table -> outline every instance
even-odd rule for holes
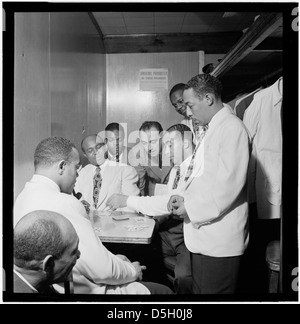
[[[124,243],[145,244],[149,244],[151,243],[155,225],[155,221],[153,219],[140,214],[127,212],[115,212],[110,215],[105,215],[105,213],[98,211],[91,211],[90,218],[97,236],[98,235],[102,242],[113,243]]]

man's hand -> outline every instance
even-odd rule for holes
[[[184,218],[188,215],[187,214],[184,204],[184,199],[182,196],[176,195],[172,195],[168,203],[168,208],[169,212],[180,217],[180,218]]]
[[[144,270],[146,270],[146,266],[140,265],[141,264],[137,261],[131,263],[135,268],[137,272],[137,280],[142,280],[143,276],[142,270],[143,271]]]
[[[110,210],[115,210],[119,208],[125,207],[127,206],[127,202],[128,196],[120,194],[113,194],[113,195],[109,197],[106,203],[106,206],[108,206]]]
[[[81,200],[81,202],[83,205],[85,209],[87,214],[89,214],[90,210],[90,205],[87,201],[83,200]]]

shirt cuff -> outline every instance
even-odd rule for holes
[[[128,196],[127,201],[127,207],[131,209],[135,210],[139,212],[138,207],[138,203],[139,199],[138,198],[140,197],[136,196]]]

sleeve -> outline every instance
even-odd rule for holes
[[[123,168],[122,175],[122,186],[121,191],[123,195],[131,195],[138,196],[140,192],[138,186],[137,188],[138,179],[138,175],[135,169],[136,168],[134,168],[130,166],[126,166]]]
[[[170,213],[168,210],[167,205],[171,196],[172,195],[168,194],[166,195],[139,197],[129,196],[127,200],[127,207],[138,211],[145,215],[152,216],[158,216],[169,215]]]
[[[223,215],[226,211],[230,209],[235,201],[244,189],[246,183],[249,158],[249,145],[247,131],[238,123],[233,124],[228,124],[223,127],[214,139],[215,143],[210,142],[210,148],[203,152],[205,157],[204,164],[204,170],[200,177],[194,178],[187,189],[184,194],[185,206],[188,216],[193,224],[199,225],[207,223]]]
[[[81,255],[76,264],[77,268],[81,274],[96,284],[102,284],[119,285],[137,280],[137,274],[133,265],[129,262],[124,261],[119,258],[106,249],[96,234],[89,220],[82,217],[78,212],[78,209],[74,203],[66,205],[68,218],[72,223],[79,237],[79,248]]]

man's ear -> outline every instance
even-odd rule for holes
[[[214,102],[214,97],[209,93],[205,95],[206,103],[207,101],[208,106],[212,106]]]
[[[61,176],[63,173],[65,168],[66,162],[63,160],[61,160],[58,164],[58,172]]]
[[[54,265],[55,265],[54,258],[52,255],[47,255],[44,259],[42,265],[42,270],[49,274],[52,274],[53,273]]]

